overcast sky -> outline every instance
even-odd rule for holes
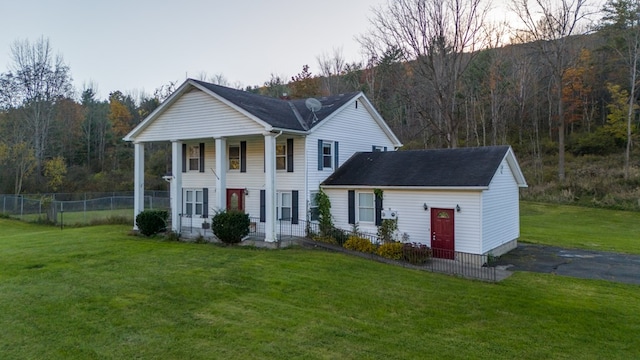
[[[112,90],[149,92],[171,81],[183,82],[186,77],[198,77],[203,71],[209,75],[223,74],[231,84],[261,85],[270,78],[271,73],[282,76],[287,79],[301,71],[303,65],[310,64],[312,73],[318,74],[316,56],[339,47],[348,62],[364,60],[355,37],[367,31],[372,7],[384,4],[385,0],[327,0],[317,1],[295,0],[246,1],[238,0],[105,0],[3,0],[2,8],[3,18],[0,24],[0,72],[6,72],[10,61],[10,45],[16,40],[28,39],[33,42],[42,36],[48,38],[55,52],[61,54],[71,69],[75,87],[78,93],[89,80],[98,86],[100,98],[106,98]]]

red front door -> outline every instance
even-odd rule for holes
[[[227,198],[227,211],[237,211],[244,212],[244,189],[228,189],[226,194]]]
[[[432,208],[431,211],[431,245],[434,257],[440,258],[451,259],[455,259],[454,234],[454,209],[440,209]]]

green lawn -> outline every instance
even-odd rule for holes
[[[53,228],[0,219],[0,359],[266,359],[412,359],[433,358],[456,359],[640,359],[640,286],[585,280],[543,274],[519,273],[496,285],[391,266],[342,254],[300,249],[262,250],[171,242],[129,236],[130,226],[103,226],[65,229]]]
[[[634,254],[640,254],[640,212],[608,210],[575,206],[521,202],[521,234],[520,241],[571,248],[577,248],[606,251],[611,251]]]
[[[66,211],[62,213],[58,212],[57,217],[58,225],[61,221],[66,226],[70,226],[85,225],[103,221],[112,218],[128,218],[133,225],[133,209],[115,209],[113,210],[104,210],[82,211]],[[46,219],[46,214],[27,214],[22,216],[18,215],[13,215],[14,218],[29,222],[34,222],[40,219]]]

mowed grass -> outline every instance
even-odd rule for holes
[[[526,202],[520,202],[521,234],[520,241],[561,247],[620,252],[632,254],[640,254],[640,212],[610,210],[564,205],[549,204]]]
[[[75,211],[58,212],[56,221],[59,225],[61,223],[65,226],[73,226],[84,225],[104,221],[115,218],[124,219],[130,219],[131,224],[133,224],[133,209],[116,209],[112,210]],[[46,219],[46,214],[28,214],[26,215],[13,215],[14,218],[29,222],[35,222]]]
[[[433,358],[456,359],[627,359],[640,357],[640,286],[519,272],[499,284],[491,284],[401,268],[335,253],[302,249],[266,250],[173,242],[129,236],[130,226],[97,226],[64,230],[0,219],[0,359],[414,359]]]

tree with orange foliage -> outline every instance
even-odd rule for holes
[[[291,90],[290,97],[299,99],[312,97],[320,95],[320,78],[313,76],[309,69],[309,65],[304,65],[302,72],[292,77],[291,81],[288,85]]]

